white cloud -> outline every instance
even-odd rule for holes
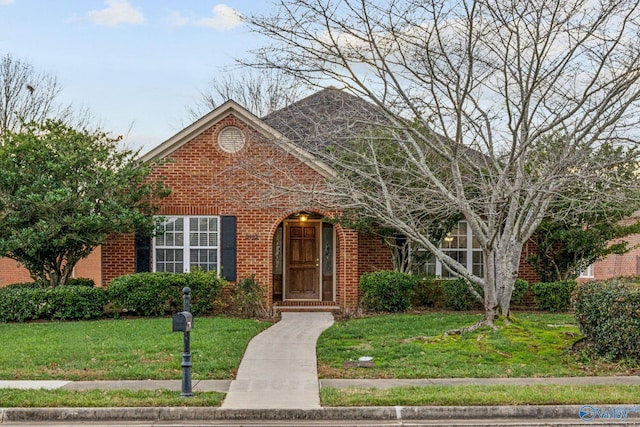
[[[180,27],[184,26],[189,23],[190,19],[180,14],[180,12],[175,11],[171,11],[170,14],[163,18],[164,23],[172,27]]]
[[[14,3],[14,0],[0,0],[0,5],[6,5]]]
[[[86,17],[88,20],[98,25],[116,27],[122,24],[138,24],[145,21],[144,15],[140,9],[134,7],[125,0],[105,0],[106,9],[88,11]]]
[[[218,4],[213,7],[212,12],[213,16],[209,18],[205,18],[195,21],[193,25],[213,28],[219,31],[224,31],[232,29],[238,26],[242,23],[242,18],[239,12],[224,4]]]

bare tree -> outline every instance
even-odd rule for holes
[[[615,172],[619,165],[638,161],[638,152],[628,147],[638,142],[640,87],[640,2],[625,0],[598,2],[578,0],[467,0],[453,1],[431,0],[279,0],[273,14],[249,18],[254,30],[273,39],[273,44],[255,52],[255,66],[275,68],[313,86],[338,85],[353,94],[370,101],[384,119],[371,121],[356,141],[333,135],[331,150],[319,145],[314,154],[333,166],[335,173],[324,193],[334,197],[340,209],[353,208],[397,230],[433,253],[447,269],[468,281],[471,290],[480,286],[486,316],[480,324],[492,325],[497,314],[507,315],[523,246],[546,216],[567,214],[573,210],[588,211],[607,201],[627,198],[629,203],[637,203],[638,180],[620,179]],[[432,238],[430,221],[463,215],[483,251],[483,274],[471,274],[466,267],[447,255]]]
[[[228,100],[232,99],[242,105],[258,117],[262,117],[272,112],[285,107],[305,94],[306,89],[299,79],[275,69],[264,69],[239,68],[228,70],[212,79],[208,88],[201,93],[199,103],[194,107],[189,107],[188,112],[191,119],[197,119]]]
[[[49,74],[36,71],[32,65],[22,60],[17,59],[10,54],[6,54],[0,58],[0,135],[10,131],[16,132],[20,130],[23,123],[34,122],[43,123],[46,118],[57,119],[68,119],[73,115],[71,106],[64,106],[58,103],[57,99],[62,88],[55,76]],[[85,110],[84,116],[79,122],[88,119],[88,114]]]

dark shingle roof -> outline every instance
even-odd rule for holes
[[[386,132],[401,137],[402,129],[412,127],[410,123],[399,117],[394,124],[377,106],[347,92],[333,87],[328,87],[272,113],[262,118],[262,121],[284,135],[291,142],[315,155],[326,153],[326,147],[352,147],[355,140],[368,137],[379,138]],[[458,143],[450,141],[449,149],[457,148],[460,154],[472,163],[477,163],[485,166],[491,163],[490,159],[477,150]],[[449,141],[446,136],[431,132],[431,136],[442,141]],[[381,141],[389,142],[383,136]]]
[[[388,120],[376,106],[344,91],[330,87],[319,91],[280,110],[273,112],[262,118],[264,122],[281,133],[295,144],[314,152],[327,146],[349,141],[375,130],[379,131],[383,127],[388,126]]]

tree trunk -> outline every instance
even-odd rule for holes
[[[515,283],[518,273],[520,258],[523,244],[510,242],[505,246],[496,251],[496,261],[495,284],[497,292],[497,300],[501,315],[505,316],[509,316],[510,312],[510,303]]]
[[[496,311],[498,304],[495,285],[496,281],[495,251],[491,250],[484,250],[483,254],[485,262],[485,273],[484,300],[483,305],[484,303],[485,316],[484,321],[492,325],[497,314]]]

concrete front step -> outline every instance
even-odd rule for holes
[[[339,306],[334,305],[332,306],[274,306],[274,310],[278,312],[338,312],[341,310]]]
[[[340,306],[335,302],[329,301],[306,301],[291,300],[287,301],[283,301],[275,302],[273,307],[275,311],[280,312],[340,312],[341,310]]]

